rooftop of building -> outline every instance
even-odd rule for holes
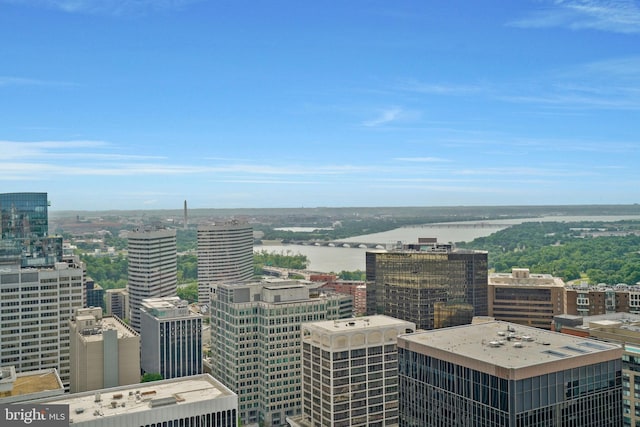
[[[485,365],[515,370],[536,367],[552,362],[583,358],[590,355],[596,355],[613,350],[620,350],[618,345],[544,330],[501,321],[488,321],[486,322],[421,332],[403,336],[400,341],[407,341],[407,346],[400,344],[404,348],[415,345],[432,349],[441,354],[444,359],[448,360],[448,356],[454,356]]]
[[[200,402],[233,395],[234,393],[208,374],[203,374],[195,376],[137,384],[81,393],[66,395],[62,398],[47,399],[46,402],[52,404],[68,404],[72,423],[86,422],[95,419],[147,411],[155,407]]]
[[[373,316],[361,317],[346,319],[320,321],[303,324],[303,327],[310,328],[323,331],[327,333],[334,333],[359,330],[374,329],[384,327],[404,327],[411,326],[412,332],[415,331],[415,324],[410,322],[384,315],[375,315]]]
[[[501,272],[488,274],[488,284],[493,286],[518,287],[553,287],[564,288],[565,284],[563,280],[550,274],[542,273],[530,273],[529,268],[513,268],[511,272]]]
[[[111,316],[102,317],[101,319],[96,319],[95,316],[89,315],[78,315],[75,319],[77,325],[84,321],[91,320],[93,319],[95,323],[78,331],[84,341],[88,342],[101,341],[103,332],[109,330],[116,330],[118,339],[140,336],[137,332],[120,320],[119,318]]]
[[[13,367],[8,366],[0,368],[1,375],[0,378],[0,402],[6,398],[14,398],[18,396],[27,396],[49,391],[57,391],[64,392],[64,388],[55,369],[25,372],[16,374]]]

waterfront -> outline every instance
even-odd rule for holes
[[[419,237],[435,237],[441,243],[471,241],[477,238],[487,236],[508,226],[533,221],[571,222],[588,221],[603,221],[608,222],[624,220],[640,220],[640,215],[632,216],[552,216],[536,218],[504,219],[481,221],[474,221],[462,223],[456,222],[420,225],[399,228],[379,233],[357,236],[340,240],[345,243],[353,242],[377,243],[389,247],[400,241],[407,243],[417,242]],[[309,263],[309,269],[313,271],[330,272],[365,270],[365,253],[374,249],[337,247],[296,245],[276,245],[270,244],[254,246],[254,250],[289,254],[301,254],[307,256]],[[469,227],[451,227],[463,224]]]

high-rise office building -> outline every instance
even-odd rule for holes
[[[56,368],[64,385],[68,390],[70,378],[70,333],[69,322],[75,310],[83,307],[83,269],[79,264],[57,263],[53,267],[23,268],[18,266],[4,267],[0,272],[0,292],[2,296],[0,303],[0,367],[13,365],[18,373],[42,369]]]
[[[144,373],[158,373],[165,379],[201,374],[203,370],[202,337],[202,326],[203,320],[201,315],[190,312],[187,301],[182,300],[178,297],[170,297],[166,298],[153,298],[143,300],[141,310],[141,368]]]
[[[9,265],[19,265],[26,267],[52,266],[62,260],[62,237],[50,237],[48,233],[48,206],[47,193],[0,193],[0,226],[1,230],[0,247],[0,264]]]
[[[78,427],[115,427],[130,426],[179,427],[237,427],[238,396],[207,373],[194,376],[115,387],[45,399],[32,402],[42,405],[69,405],[70,425]]]
[[[211,322],[212,374],[237,393],[240,399],[239,415],[244,425],[260,423],[266,426],[286,426],[285,417],[301,415],[301,345],[300,329],[303,322],[338,319],[342,315],[352,318],[352,309],[346,314],[344,301],[352,301],[350,296],[334,294],[310,297],[308,288],[296,281],[265,280],[257,282],[231,283],[219,284],[216,294],[212,295]]]
[[[130,313],[128,317],[134,330],[140,332],[140,308],[144,299],[151,298],[171,297],[176,295],[177,287],[177,262],[176,229],[161,229],[156,230],[133,232],[128,235],[128,289],[130,300]]]
[[[622,425],[622,349],[619,345],[556,333],[506,322],[491,321],[482,323],[420,332],[402,336],[398,338],[399,374],[400,426],[425,426],[438,427],[461,426],[512,427],[547,426],[616,427]]]
[[[253,230],[250,224],[237,221],[232,221],[223,223],[210,225],[200,225],[197,229],[198,282],[198,302],[209,305],[212,288],[215,289],[216,284],[221,282],[250,280],[253,276]]]
[[[466,324],[471,322],[472,316],[486,316],[488,311],[487,304],[488,269],[487,264],[487,251],[458,250],[449,245],[439,244],[433,239],[420,239],[418,244],[405,245],[401,248],[387,251],[372,251],[366,253],[367,307],[367,315],[382,314],[415,323],[418,329],[432,329],[438,326]],[[438,318],[440,325],[435,325]]]
[[[82,308],[84,301],[84,275],[82,263],[74,257],[62,258],[62,237],[48,237],[48,202],[46,193],[2,193],[0,197],[1,236],[0,243],[0,289],[2,296],[0,303],[0,366],[13,366],[18,373],[36,370],[56,368],[64,385],[68,390],[70,373],[69,354],[70,337],[68,322],[76,308]]]
[[[561,278],[555,277],[549,274],[531,274],[528,268],[513,268],[511,273],[493,273],[489,275],[488,298],[488,315],[496,319],[546,329],[551,329],[554,316],[566,313],[566,294],[565,285]]]
[[[115,316],[123,320],[128,318],[130,310],[129,307],[129,294],[127,288],[120,288],[118,289],[110,289],[106,290],[106,298],[105,296],[106,307],[105,311],[107,315]]]
[[[70,375],[70,392],[74,393],[139,383],[140,379],[140,335],[116,317],[103,317],[101,307],[79,309],[70,323],[71,342],[70,351],[71,370]]]
[[[302,327],[302,359],[303,369],[302,384],[303,396],[303,415],[287,419],[291,427],[344,427],[369,426],[376,427],[398,425],[398,387],[397,342],[398,336],[415,331],[415,324],[386,316],[378,315],[350,319],[304,323]]]

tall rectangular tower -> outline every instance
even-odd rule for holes
[[[217,293],[212,296],[211,321],[211,348],[215,349],[212,355],[212,375],[220,380],[240,396],[240,417],[245,425],[261,423],[267,426],[286,426],[286,417],[301,415],[301,345],[300,331],[302,322],[338,319],[342,315],[352,318],[352,312],[343,314],[344,300],[350,301],[352,297],[345,295],[328,295],[311,298],[307,287],[295,281],[265,280],[260,282],[226,283],[218,285]]]
[[[128,235],[128,290],[130,298],[130,313],[129,318],[134,329],[140,333],[140,310],[143,299],[152,298],[171,297],[176,295],[177,287],[177,262],[176,229],[160,229],[158,230],[133,232]]]
[[[211,288],[215,289],[216,284],[225,281],[239,281],[248,280],[253,277],[253,230],[251,225],[237,221],[232,221],[224,223],[198,226],[197,233],[198,279],[198,301],[202,304],[210,304]]]
[[[320,426],[380,427],[398,425],[398,387],[397,340],[400,335],[415,332],[415,324],[386,316],[373,316],[339,320],[304,323],[302,327],[303,401],[303,415],[289,420],[290,425],[296,427]]]
[[[143,300],[141,310],[141,368],[144,373],[159,373],[165,379],[201,374],[203,365],[202,354],[202,316],[190,312],[187,301],[181,300],[178,296],[168,298],[153,298]]]
[[[408,245],[403,248],[389,251],[374,251],[366,253],[367,295],[367,314],[383,314],[415,323],[418,329],[432,329],[437,327],[436,318],[439,325],[446,324],[452,326],[460,324],[470,323],[472,316],[487,316],[488,263],[487,252],[483,251],[457,250],[449,245],[431,243],[422,245]]]

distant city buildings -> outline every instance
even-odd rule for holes
[[[209,305],[211,293],[216,284],[222,282],[250,280],[253,276],[253,229],[250,224],[237,221],[231,221],[209,225],[199,225],[197,229],[198,284],[198,303]]]
[[[296,281],[272,280],[263,280],[254,282],[224,283],[218,285],[216,294],[212,295],[211,321],[212,374],[239,395],[239,415],[244,425],[258,424],[269,426],[286,426],[286,417],[301,415],[302,392],[301,387],[301,323],[342,318],[353,316],[351,296],[332,294],[310,297],[309,289]]]
[[[129,295],[130,313],[128,317],[134,330],[140,332],[140,310],[143,299],[152,298],[172,297],[176,295],[177,287],[177,262],[176,229],[160,229],[156,230],[132,232],[128,234],[128,284],[127,288]]]
[[[488,315],[499,320],[546,329],[551,329],[554,316],[567,313],[565,284],[560,278],[547,274],[531,274],[528,268],[513,268],[511,273],[493,273],[489,275],[488,284]]]
[[[367,312],[366,304],[367,294],[367,289],[366,282],[362,281],[354,281],[337,279],[333,275],[333,279],[327,280],[328,281],[319,288],[322,290],[329,290],[340,294],[349,295],[353,298],[354,315],[357,316],[365,315]]]
[[[124,426],[187,427],[237,427],[237,418],[238,396],[207,373],[194,376],[109,388],[39,400],[33,403],[56,405],[68,405],[70,418],[69,423],[75,427],[120,427]]]
[[[568,286],[566,291],[567,295],[567,314],[586,316],[593,316],[613,313],[617,312],[640,313],[640,286],[634,285],[619,284],[614,286],[600,284],[593,286],[584,284],[578,285]]]
[[[380,427],[398,425],[398,389],[397,340],[399,335],[415,332],[415,324],[385,316],[378,315],[367,317],[302,323],[302,388],[303,394],[302,415],[288,419],[289,425],[293,427],[317,427],[324,426],[337,427],[376,426]]]
[[[71,343],[70,350],[71,371],[70,376],[70,392],[74,393],[139,383],[140,379],[140,335],[116,317],[103,317],[101,308],[95,307],[76,310],[75,316],[70,322]]]
[[[123,320],[128,319],[130,311],[129,304],[129,291],[125,288],[118,288],[116,289],[110,289],[106,290],[106,295],[105,299],[106,307],[105,311],[107,315],[116,316]]]
[[[487,252],[481,251],[457,250],[450,245],[438,244],[435,239],[420,239],[418,244],[405,245],[398,249],[387,251],[370,251],[366,253],[367,307],[367,314],[383,314],[415,323],[419,329],[426,329],[470,323],[473,316],[486,316],[488,312],[487,294],[488,288]]]
[[[415,333],[398,337],[399,362],[400,426],[427,426],[434,427],[467,426],[523,427],[532,426],[622,426],[622,348],[618,345],[556,333],[506,322],[493,321],[482,323]]]
[[[203,372],[202,333],[203,320],[201,315],[190,312],[187,301],[182,300],[178,297],[168,297],[166,298],[153,298],[143,300],[141,308],[141,366],[143,373],[156,373],[167,379],[200,374]]]

